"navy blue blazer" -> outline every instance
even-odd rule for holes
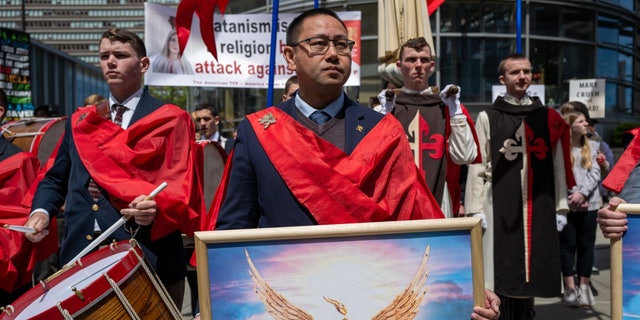
[[[91,210],[94,202],[87,188],[90,176],[79,155],[71,133],[71,121],[67,121],[62,142],[53,165],[39,185],[32,203],[32,209],[44,208],[53,216],[57,215],[60,207],[64,204],[65,208],[64,212],[65,224],[64,236],[61,242],[60,261],[63,266],[86,247],[94,239],[94,218],[102,230],[106,230],[122,217],[119,213],[103,195],[99,198],[97,211]],[[172,283],[186,276],[186,259],[180,232],[175,232],[155,241],[150,240],[150,226],[142,226],[135,237],[142,246],[145,256],[152,262],[158,274],[165,284]],[[145,90],[131,119],[131,124],[149,114],[163,105],[162,101],[154,98]],[[121,227],[112,234],[108,240],[110,242],[114,239],[118,241],[130,239],[131,235]]]
[[[12,156],[21,152],[23,152],[23,150],[19,147],[15,145],[10,142],[1,134],[0,135],[0,162],[1,162]]]
[[[266,227],[312,225],[317,223],[313,217],[305,207],[298,202],[275,169],[258,140],[254,131],[249,122],[245,118],[238,127],[238,135],[235,143],[233,159],[226,195],[221,207],[216,224],[216,229],[233,229]],[[346,97],[343,106],[345,121],[345,153],[350,154],[369,131],[382,119],[383,115],[368,108],[360,105]],[[291,99],[277,106],[297,120],[296,108],[294,103],[295,99]]]

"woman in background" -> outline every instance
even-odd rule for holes
[[[587,138],[587,132],[588,123],[584,114],[577,112],[567,112],[562,116],[570,127],[571,145],[571,161],[576,184],[568,196],[570,211],[567,217],[567,223],[560,233],[561,261],[564,285],[563,304],[572,307],[582,306],[589,307],[595,305],[594,297],[590,289],[590,277],[594,260],[594,251],[597,211],[602,205],[598,187],[601,177],[600,168],[596,160],[599,143]],[[579,279],[577,285],[575,275],[576,271]]]

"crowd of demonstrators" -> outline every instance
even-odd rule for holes
[[[224,177],[203,230],[217,230],[249,228],[436,218],[444,217],[438,205],[424,183],[424,177],[415,165],[404,131],[395,118],[382,115],[351,100],[342,90],[350,74],[352,41],[348,37],[347,28],[334,12],[326,9],[312,9],[301,14],[289,24],[283,54],[289,70],[297,72],[299,88],[294,97],[275,107],[271,107],[249,115],[240,123],[229,172]],[[474,308],[473,319],[497,319],[499,302],[493,292],[487,291],[487,305]],[[347,159],[373,162],[366,168],[354,171]],[[315,170],[298,170],[312,166]]]
[[[601,207],[602,201],[598,187],[601,180],[600,166],[596,160],[599,143],[588,138],[588,122],[584,114],[577,112],[567,112],[562,116],[570,127],[572,171],[576,181],[576,185],[568,195],[570,214],[559,216],[567,219],[560,224],[566,224],[562,229],[560,234],[561,242],[561,257],[564,288],[563,303],[569,307],[584,306],[593,306],[595,302],[590,285],[590,280],[594,259],[595,234],[597,225],[596,218],[596,212]],[[576,272],[578,277],[578,283],[575,282]]]
[[[556,213],[565,214],[569,211],[567,199],[567,190],[575,185],[568,156],[569,152],[569,128],[557,112],[544,106],[538,97],[530,97],[527,92],[532,80],[532,68],[529,59],[519,54],[511,54],[500,62],[497,79],[506,87],[506,95],[496,98],[492,106],[480,112],[475,124],[482,153],[482,163],[469,165],[465,196],[465,208],[468,214],[485,213],[488,227],[483,237],[484,266],[486,285],[495,290],[501,301],[501,319],[515,319],[524,320],[533,318],[534,297],[556,297],[560,295],[560,253]]]
[[[393,104],[387,111],[399,120],[407,135],[417,166],[422,170],[429,188],[440,205],[446,217],[454,217],[458,215],[461,198],[460,177],[461,165],[481,162],[481,156],[473,122],[467,110],[459,101],[460,91],[458,86],[448,85],[440,92],[434,87],[430,87],[428,81],[435,68],[435,55],[424,37],[410,39],[402,44],[399,51],[399,58],[396,64],[402,75],[404,85],[393,95],[386,95],[385,104]]]
[[[142,87],[142,77],[150,66],[143,40],[134,33],[124,29],[113,28],[104,32],[99,43],[100,67],[110,90],[108,104],[81,108],[70,117],[53,165],[39,184],[32,201],[30,218],[25,225],[36,229],[35,233],[25,234],[34,243],[55,241],[45,231],[52,217],[58,214],[63,204],[66,229],[60,250],[61,264],[66,264],[92,242],[100,233],[116,223],[123,215],[131,218],[125,225],[119,228],[107,238],[107,242],[129,240],[134,234],[175,304],[181,307],[185,289],[186,261],[180,232],[193,233],[202,210],[202,189],[198,187],[197,164],[194,160],[195,149],[194,126],[189,114],[177,106],[166,104],[152,97]],[[146,195],[166,180],[168,187],[153,199],[146,199]],[[155,163],[154,169],[148,168],[149,163]]]
[[[58,243],[52,233],[53,217],[62,212],[67,226],[60,247],[60,261],[63,265],[123,216],[131,217],[127,225],[115,231],[108,240],[122,241],[135,236],[177,306],[182,306],[187,268],[181,233],[191,234],[199,221],[201,230],[216,230],[441,218],[459,215],[461,202],[465,205],[466,215],[482,217],[486,305],[474,307],[471,319],[533,319],[533,297],[553,297],[561,295],[559,278],[564,280],[564,304],[592,306],[595,301],[589,288],[597,216],[605,237],[620,237],[626,230],[625,216],[614,209],[622,201],[638,202],[640,168],[634,167],[622,192],[600,210],[598,183],[613,162],[597,140],[597,133],[587,132],[590,121],[586,107],[571,103],[563,111],[565,119],[526,93],[532,78],[531,61],[521,54],[512,54],[499,63],[498,78],[507,92],[479,115],[475,125],[460,100],[460,87],[449,85],[441,91],[427,83],[435,68],[434,54],[424,38],[410,39],[401,46],[396,66],[403,76],[403,88],[383,90],[375,110],[357,104],[342,89],[351,73],[352,41],[342,20],[330,9],[311,9],[300,14],[289,24],[283,53],[288,69],[296,74],[287,81],[281,104],[248,115],[239,125],[235,139],[222,138],[219,128],[221,118],[215,105],[204,103],[197,105],[193,118],[181,108],[154,99],[142,86],[142,76],[152,67],[142,40],[130,31],[114,28],[105,32],[99,43],[100,66],[110,90],[108,97],[92,96],[70,117],[53,165],[39,183],[30,208],[22,208],[22,223],[37,230],[23,238],[24,249]],[[209,213],[205,215],[197,154],[202,146],[195,142],[197,124],[200,140],[218,142],[231,157]],[[29,284],[18,278],[12,287],[1,286],[2,306],[19,296]],[[0,171],[7,169],[5,162],[23,154],[0,136]],[[164,165],[149,172],[135,147],[153,147],[146,153]],[[24,156],[22,183],[27,185],[36,179],[26,164],[38,165]],[[170,189],[153,199],[145,198],[161,181],[168,181]],[[353,170],[353,160],[370,163],[370,167]],[[0,232],[1,246],[17,237]],[[574,280],[573,262],[576,251],[578,282]],[[0,205],[0,214],[5,218],[5,200]],[[7,109],[0,104],[0,121]],[[461,177],[461,166],[469,171]],[[45,251],[30,250],[29,255]],[[161,139],[167,143],[149,143]]]

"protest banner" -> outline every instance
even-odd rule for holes
[[[145,2],[145,41],[151,61],[151,67],[145,76],[145,84],[153,86],[239,87],[248,88],[267,88],[269,81],[269,57],[271,50],[277,50],[276,57],[274,88],[283,88],[286,81],[293,73],[287,69],[282,53],[286,43],[286,31],[289,23],[299,13],[280,13],[277,26],[277,44],[270,43],[271,27],[271,14],[214,14],[214,31],[218,60],[209,52],[200,36],[199,21],[195,15],[191,27],[191,35],[181,58],[174,53],[179,48],[174,28],[176,8]],[[352,54],[352,72],[346,86],[360,86],[360,53],[361,13],[357,11],[337,12],[347,27],[349,38],[356,42]]]
[[[605,118],[605,86],[606,82],[605,79],[573,79],[569,81],[569,101],[579,101],[585,104],[589,111],[589,116],[592,118]]]

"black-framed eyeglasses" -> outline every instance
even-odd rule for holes
[[[322,55],[326,53],[330,47],[330,43],[332,43],[337,53],[341,55],[350,55],[355,43],[354,41],[346,39],[337,39],[333,40],[323,37],[313,37],[309,38],[303,39],[292,44],[291,47],[294,47],[304,42],[307,42],[309,46],[309,55]]]

